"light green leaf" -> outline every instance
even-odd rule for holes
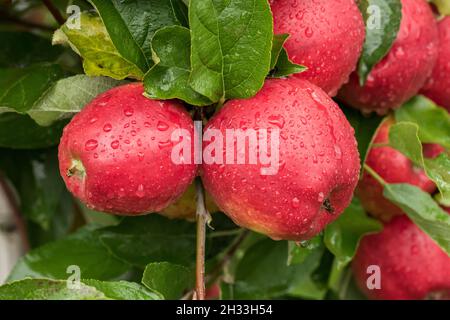
[[[276,78],[286,77],[292,74],[300,73],[307,70],[308,69],[304,66],[293,63],[288,57],[286,50],[283,47],[280,53],[276,64],[273,70],[270,74],[271,77]]]
[[[433,3],[438,7],[439,11],[442,15],[450,15],[450,2],[447,0],[432,0]]]
[[[86,74],[90,76],[108,76],[120,80],[128,77],[138,79],[143,79],[144,71],[140,69],[142,66],[136,64],[137,61],[129,60],[120,53],[114,45],[100,17],[93,14],[84,12],[80,14],[80,29],[69,28],[66,24],[56,31],[53,37],[53,44],[69,44],[75,52],[77,52],[83,59],[83,66]]]
[[[189,78],[191,69],[190,58],[190,33],[189,29],[178,26],[174,26],[161,29],[155,33],[152,42],[153,55],[156,63],[145,76],[144,81],[146,93],[150,98],[161,99],[168,99],[177,98],[198,106],[212,104],[209,99],[201,95],[192,89],[189,84]]]
[[[308,256],[318,249],[322,248],[323,236],[319,235],[309,240],[298,243],[291,241],[288,242],[288,257],[287,264],[290,265],[300,264],[304,262]]]
[[[119,300],[159,300],[162,298],[157,294],[150,291],[143,286],[139,284],[133,282],[123,281],[114,281],[108,282],[91,279],[84,279],[82,283],[95,288],[106,296],[110,299]]]
[[[450,255],[450,215],[443,210],[438,205],[429,194],[414,186],[407,184],[386,184],[383,193],[385,197],[393,202],[397,205],[426,233],[445,251]]]
[[[263,85],[264,80],[270,69],[273,32],[273,23],[269,3],[265,0],[239,0],[235,1],[219,0],[190,0],[189,15],[192,47],[191,60],[192,71],[190,78],[190,83],[194,90],[207,97],[213,102],[217,102],[221,100],[235,98],[247,98],[256,94]]]

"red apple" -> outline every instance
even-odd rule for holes
[[[450,112],[450,16],[444,18],[438,23],[440,44],[439,45],[439,52],[438,59],[432,74],[425,85],[421,92],[423,94],[434,101],[437,104],[445,108]]]
[[[291,0],[272,0],[271,4],[274,20],[274,32],[278,34],[286,33],[291,34],[285,45],[288,55],[293,62],[307,66],[308,70],[295,76],[310,81],[327,92],[330,96],[334,96],[342,85],[347,82],[350,74],[355,68],[362,49],[365,35],[365,28],[362,16],[354,0],[317,0],[313,1]]]
[[[193,134],[194,128],[192,120],[178,101],[157,101],[148,99],[143,96],[143,86],[139,82],[114,88],[98,96],[73,118],[64,130],[59,149],[60,172],[69,190],[90,208],[100,211],[126,215],[142,214],[162,210],[175,201],[187,188],[196,174],[196,166],[192,164],[175,164],[171,158],[172,145],[171,136],[174,129],[184,129]]]
[[[376,146],[376,144],[385,144],[389,142],[389,130],[394,121],[388,118],[381,126],[377,132],[373,142],[375,144],[369,152],[365,163],[374,170],[388,183],[406,183],[414,185],[426,192],[433,193],[436,189],[435,184],[428,178],[423,169],[417,167],[406,157],[398,151],[390,147],[380,146]],[[383,187],[368,173],[364,171],[362,179],[358,185],[356,193],[366,211],[381,220],[388,221],[394,216],[403,214],[403,211],[383,196]],[[424,145],[424,155],[432,158],[438,155],[443,149],[437,145]]]
[[[224,106],[210,121],[205,129],[205,134],[210,130],[218,130],[224,137],[227,131],[240,129],[247,134],[252,128],[260,137],[265,129],[271,132],[270,138],[275,137],[275,132],[279,129],[279,147],[270,150],[271,155],[278,154],[279,158],[275,166],[277,170],[269,174],[263,174],[262,168],[268,168],[259,161],[255,165],[247,161],[243,164],[237,163],[237,155],[245,151],[246,156],[250,154],[251,148],[249,143],[232,155],[234,163],[215,163],[202,165],[202,177],[206,188],[218,206],[224,212],[238,225],[265,234],[274,239],[303,240],[311,238],[318,233],[329,223],[335,220],[350,203],[358,178],[360,164],[354,132],[341,110],[323,90],[307,81],[295,78],[267,80],[262,90],[251,99],[228,101]],[[214,154],[229,152],[223,142],[223,147]],[[204,146],[204,153],[209,144],[205,137]]]
[[[398,216],[384,226],[384,230],[380,233],[366,236],[362,239],[353,262],[352,267],[356,281],[359,287],[370,299],[396,300],[435,298],[450,298],[450,257],[427,235],[422,231],[406,216]],[[368,266],[378,266],[380,273],[380,287],[369,289],[367,281],[371,275],[368,271]]]
[[[357,72],[351,75],[349,83],[342,87],[338,97],[351,106],[367,113],[374,111],[380,114],[385,114],[391,109],[398,108],[405,102],[418,93],[431,73],[437,58],[438,50],[438,34],[437,25],[432,11],[426,0],[402,0],[402,20],[397,38],[388,54],[372,69],[364,86],[360,87]]]

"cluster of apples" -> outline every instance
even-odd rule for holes
[[[283,79],[268,79],[258,94],[249,99],[228,101],[207,123],[205,130],[216,129],[225,135],[226,129],[280,129],[279,170],[275,175],[261,175],[261,164],[174,163],[171,157],[173,145],[172,133],[180,128],[194,135],[194,123],[183,103],[175,100],[157,101],[144,97],[142,83],[133,83],[114,88],[98,96],[73,118],[64,131],[59,148],[60,171],[69,190],[90,207],[99,211],[123,215],[135,215],[162,211],[171,216],[189,216],[191,212],[178,212],[174,206],[186,190],[191,198],[193,189],[188,189],[194,178],[200,176],[213,202],[238,225],[267,235],[272,238],[300,241],[311,238],[339,216],[351,201],[355,188],[367,212],[386,220],[386,227],[383,233],[364,238],[353,267],[359,280],[366,276],[362,270],[370,263],[383,265],[387,285],[377,295],[367,292],[373,298],[421,298],[431,291],[450,288],[450,258],[430,239],[413,225],[398,208],[383,198],[381,187],[366,173],[359,182],[360,161],[353,129],[336,103],[332,100],[334,96],[365,113],[374,111],[381,115],[400,106],[420,91],[450,111],[450,18],[438,22],[426,0],[402,0],[402,20],[398,36],[389,53],[371,72],[365,85],[361,87],[355,71],[365,37],[365,25],[355,0],[271,0],[275,34],[290,33],[285,47],[291,60],[308,67],[308,71]],[[387,182],[402,182],[414,184],[426,191],[433,192],[435,187],[422,171],[414,168],[410,161],[398,152],[388,147],[370,150],[367,161]],[[395,276],[403,270],[406,274],[401,279],[408,283],[424,282],[405,293],[396,286]],[[418,272],[406,272],[406,253],[412,250],[418,241],[417,259],[407,267]],[[377,134],[376,141],[385,142],[391,122],[386,121]],[[430,146],[430,157],[440,152],[439,148]],[[427,272],[433,272],[436,276],[420,277]],[[398,215],[400,220],[389,221],[393,215]],[[419,260],[429,260],[429,264],[419,264]],[[412,231],[396,232],[399,227]],[[415,241],[408,241],[407,237],[414,237]],[[203,149],[209,144],[203,141]],[[437,267],[428,267],[435,262]]]

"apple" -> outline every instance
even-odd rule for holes
[[[335,102],[321,89],[308,81],[292,77],[284,79],[269,79],[257,95],[249,99],[227,101],[218,113],[209,121],[204,131],[204,154],[214,144],[223,146],[214,150],[215,155],[227,153],[232,161],[202,163],[200,172],[206,189],[211,195],[218,207],[224,212],[238,225],[267,235],[272,238],[300,241],[308,239],[319,233],[327,224],[335,220],[349,204],[358,180],[360,165],[358,151],[353,129]],[[243,147],[236,143],[237,139],[227,139],[225,143],[216,144],[216,139],[207,140],[208,132],[218,132],[225,136],[230,132],[239,132],[248,134],[252,131],[258,133],[258,145],[249,141]],[[265,149],[278,160],[269,167],[262,159],[251,164],[250,153],[256,149],[261,153]],[[260,143],[264,136],[270,136],[271,143],[278,140],[278,145],[265,148]],[[243,163],[239,163],[238,157],[243,154],[250,157]],[[236,146],[232,155],[226,145]]]
[[[90,208],[100,211],[123,215],[133,215],[161,211],[178,199],[191,183],[196,174],[196,164],[175,164],[171,157],[172,146],[171,133],[176,129],[185,129],[193,135],[194,127],[192,119],[179,102],[173,100],[163,101],[152,100],[143,96],[143,84],[133,83],[114,88],[98,96],[73,118],[64,130],[59,147],[59,158],[60,172],[69,190]]]
[[[438,59],[432,74],[420,92],[423,94],[432,100],[437,104],[445,108],[450,112],[450,15],[441,20],[438,24],[440,44],[439,45],[439,52]]]
[[[352,264],[353,271],[356,282],[365,295],[371,299],[388,300],[395,299],[399,300],[414,299],[450,299],[450,257],[426,234],[415,225],[406,215],[396,217],[384,226],[384,230],[380,233],[366,236],[362,239]],[[372,287],[372,277],[380,276],[379,288]],[[379,275],[368,271],[369,266],[376,266],[379,270]]]
[[[314,1],[284,0],[271,0],[271,8],[273,13],[275,34],[281,34],[286,33],[290,35],[285,45],[289,57],[293,62],[307,66],[308,71],[295,75],[300,78],[308,80],[321,88],[331,96],[335,95],[340,87],[347,82],[350,74],[356,67],[363,45],[365,34],[365,28],[362,16],[354,0],[318,0]]]
[[[377,146],[377,144],[387,144],[389,141],[389,130],[395,121],[389,118],[382,123],[375,136],[373,143],[375,144],[370,150],[367,155],[366,164],[381,176],[387,183],[407,183],[419,187],[424,191],[430,193],[434,192],[436,188],[435,184],[428,178],[423,169],[417,167],[406,157],[398,151],[390,147],[384,146]],[[357,187],[356,193],[366,211],[381,220],[388,221],[394,216],[400,215],[404,214],[402,210],[383,196],[383,188],[369,173],[364,172],[362,178]],[[434,144],[430,145],[424,145],[424,157],[433,158],[442,152],[443,148],[437,145]]]
[[[364,86],[359,86],[359,78],[356,72],[351,75],[349,83],[343,86],[339,93],[338,97],[350,106],[361,110],[365,113],[376,112],[381,115],[386,114],[389,110],[397,108],[419,92],[432,71],[438,55],[438,28],[432,11],[426,0],[402,0],[402,18],[399,32],[396,39],[387,55],[372,69]]]

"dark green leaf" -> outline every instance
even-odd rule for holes
[[[416,96],[406,103],[400,108],[395,111],[395,117],[397,122],[411,122],[416,123],[419,127],[419,137],[422,143],[436,143],[450,149],[450,115],[445,109],[437,107],[432,101],[422,96]]]
[[[80,268],[81,278],[90,278],[102,280],[107,280],[117,278],[126,272],[130,267],[111,255],[107,249],[102,244],[92,227],[86,227],[63,239],[45,245],[31,251],[21,258],[12,271],[8,279],[13,280],[22,279],[26,277],[41,278],[66,279],[70,274],[67,273],[67,267],[74,265]]]
[[[110,299],[119,300],[160,300],[161,298],[155,293],[150,291],[143,286],[139,284],[133,282],[121,281],[109,282],[101,281],[90,279],[89,280],[85,279],[82,283],[95,288],[106,296]]]
[[[360,84],[363,85],[367,79],[373,67],[388,53],[391,48],[393,43],[397,37],[402,17],[402,5],[400,0],[360,0],[359,6],[365,22],[366,28],[366,36],[358,67],[358,73],[360,80]]]
[[[303,263],[308,256],[316,250],[322,247],[322,243],[323,239],[322,235],[319,235],[310,240],[298,243],[291,241],[288,242],[288,246],[289,250],[287,264],[290,265],[299,264]]]
[[[271,60],[270,69],[272,70],[276,65],[284,44],[287,39],[288,39],[289,35],[290,34],[279,34],[273,36],[272,48],[271,53]]]
[[[286,77],[292,74],[294,74],[302,72],[307,70],[308,69],[304,66],[296,64],[290,61],[286,51],[283,47],[280,53],[276,64],[273,70],[270,74],[270,76],[275,78]]]
[[[190,0],[189,17],[191,32],[192,49],[191,60],[192,71],[190,79],[190,83],[194,90],[207,97],[214,103],[224,99],[239,98],[248,98],[257,93],[263,85],[264,80],[270,69],[272,41],[273,35],[273,23],[269,3],[265,0],[240,0],[236,1],[218,0],[214,1],[208,0]]]
[[[438,205],[429,194],[414,186],[407,184],[387,184],[384,188],[384,196],[396,204],[426,233],[444,250],[450,255],[450,216],[443,210]]]
[[[194,276],[192,270],[182,266],[165,262],[160,262],[158,263],[151,263],[146,266],[143,276],[142,283],[151,290],[159,293],[166,299],[179,299],[182,297],[184,290],[192,288],[194,284]]]
[[[190,58],[190,33],[189,29],[178,26],[173,26],[161,29],[155,33],[152,42],[153,53],[155,64],[145,76],[144,81],[146,93],[150,98],[163,99],[167,99],[178,98],[187,102],[190,104],[199,106],[212,104],[210,100],[193,90],[189,84],[189,78],[191,69]]]

